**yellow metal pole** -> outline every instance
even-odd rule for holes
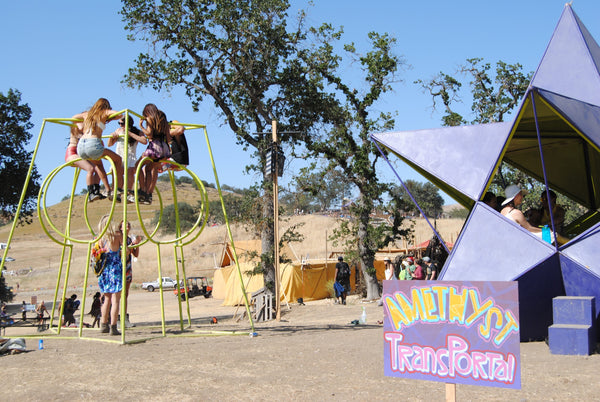
[[[161,261],[160,244],[158,243],[156,244],[157,252],[158,274],[158,276],[160,295],[161,317],[161,321],[162,335],[166,337],[165,309],[164,306],[164,297],[162,279],[162,270]]]
[[[121,255],[122,267],[122,289],[120,301],[120,316],[121,340],[125,344],[125,334],[126,330],[125,326],[126,312],[127,287],[126,283],[127,273],[127,258],[128,250],[127,243],[128,237],[126,228],[128,220],[127,218],[128,174],[128,169],[129,127],[128,122],[130,118],[128,110],[125,110],[125,128],[123,153],[122,180],[123,191],[122,200],[123,208],[122,221],[123,223]],[[113,190],[114,196],[113,201],[118,195],[118,182],[117,177],[118,173],[115,166],[113,166]]]
[[[20,196],[19,203],[14,216],[13,221],[6,244],[7,244],[0,265],[0,270],[5,264],[9,247],[11,243],[15,228],[16,228],[18,221],[23,202],[24,202],[33,169],[35,165],[34,164],[37,154],[41,140],[43,131],[45,126],[46,120],[44,120],[42,124],[34,150],[23,188]]]
[[[180,268],[178,254],[178,245],[180,241],[174,243],[173,247],[176,271],[176,287],[178,303],[178,308],[180,325],[180,329],[183,330],[183,314],[180,293]],[[176,189],[174,172],[170,169],[168,172],[172,189],[173,197],[173,204],[176,224],[175,228],[176,232],[176,236],[178,239],[181,235],[180,223]],[[186,284],[184,279],[184,293],[187,297]],[[183,249],[181,249],[180,254],[183,262]],[[189,318],[189,300],[188,302],[188,320]],[[185,272],[182,273],[185,279]]]
[[[253,333],[255,330],[254,325],[249,305],[247,294],[242,275],[237,254],[235,247],[231,230],[228,219],[221,188],[218,178],[216,167],[206,128],[204,128],[204,132],[208,150],[211,161],[217,189],[221,203],[222,209],[227,230],[227,234],[231,245],[233,256],[237,270],[238,276],[242,289],[247,315],[249,319],[252,331]]]

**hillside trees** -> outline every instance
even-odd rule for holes
[[[4,276],[0,275],[0,302],[11,302],[13,299],[14,294],[12,292],[6,284],[6,280],[5,280]]]
[[[428,182],[423,183],[412,180],[406,180],[405,184],[418,205],[423,211],[427,217],[438,217],[443,211],[442,206],[443,208],[444,201],[442,197],[439,193],[439,189],[434,185]],[[408,195],[405,188],[401,186],[393,186],[392,192],[406,201],[406,207],[405,212],[412,212],[419,216],[419,211]]]
[[[340,206],[344,199],[351,196],[352,185],[347,181],[345,176],[341,170],[337,169],[333,166],[319,168],[315,162],[308,166],[300,169],[300,173],[295,176],[293,184],[293,189],[284,193],[281,198],[287,207],[290,214],[298,211],[311,212],[328,210]]]
[[[329,162],[325,169],[338,169],[357,195],[355,202],[348,208],[353,218],[342,223],[341,230],[334,233],[334,237],[344,245],[346,250],[356,250],[350,258],[358,262],[364,279],[368,299],[378,298],[379,294],[378,284],[373,266],[375,252],[389,243],[406,235],[408,230],[400,230],[402,219],[397,213],[393,225],[370,225],[371,215],[378,206],[383,208],[382,196],[390,191],[389,185],[380,181],[377,175],[376,168],[380,154],[369,137],[371,132],[393,129],[394,121],[390,113],[379,112],[375,105],[384,93],[390,91],[398,70],[403,64],[403,60],[394,54],[395,39],[385,34],[368,33],[370,49],[364,54],[360,54],[353,44],[341,44],[343,31],[334,28],[329,24],[310,29],[311,45],[299,51],[299,58],[290,62],[287,74],[298,81],[297,85],[285,87],[286,97],[292,100],[293,110],[298,110],[291,122],[302,130],[311,133],[304,141],[310,155],[323,157]],[[353,76],[361,75],[359,79],[348,79],[343,67],[351,63],[353,67]]]
[[[160,218],[160,228],[163,233],[176,233],[176,216],[175,205],[171,204],[166,206],[163,210],[162,219],[158,210],[150,223],[154,225],[158,224]],[[186,202],[180,202],[177,206],[178,210],[177,213],[180,225],[180,229],[182,233],[186,232],[193,227],[198,218],[199,211]]]
[[[27,178],[32,156],[32,152],[27,151],[25,147],[31,139],[32,135],[28,132],[34,125],[30,122],[31,110],[26,103],[21,103],[21,93],[17,90],[9,89],[6,95],[0,92],[0,184],[0,212],[2,220],[10,220],[15,216],[19,202],[23,186]],[[27,189],[19,217],[19,224],[29,223],[33,212],[36,207],[40,176],[34,165],[29,177],[30,183]]]

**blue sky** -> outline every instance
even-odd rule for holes
[[[100,97],[108,98],[115,109],[129,108],[140,113],[145,103],[155,103],[172,119],[190,123],[205,124],[211,141],[220,183],[238,187],[247,187],[257,181],[257,177],[244,174],[245,167],[250,161],[250,155],[235,143],[233,136],[210,101],[206,102],[197,113],[193,112],[189,99],[179,89],[169,93],[157,93],[150,89],[139,91],[123,87],[120,81],[137,54],[146,48],[145,42],[128,42],[119,13],[121,3],[113,0],[93,1],[50,1],[34,0],[3,3],[0,30],[3,58],[0,68],[0,92],[5,94],[11,87],[22,92],[22,100],[32,108],[33,141],[37,140],[43,118],[69,117],[88,108]],[[431,99],[412,82],[418,79],[428,79],[440,71],[451,73],[468,58],[481,57],[492,64],[499,60],[509,63],[521,63],[526,71],[535,71],[564,7],[564,0],[524,0],[512,3],[505,2],[425,0],[416,2],[400,0],[389,1],[323,0],[308,9],[308,25],[317,25],[326,21],[345,28],[345,42],[355,42],[359,50],[363,49],[368,31],[387,32],[398,39],[396,51],[412,67],[399,75],[402,79],[377,107],[383,111],[397,111],[396,130],[420,129],[440,126],[440,114],[431,111]],[[36,164],[44,177],[54,168],[62,163],[68,139],[68,131],[65,127],[49,124],[44,131]],[[187,135],[192,151],[190,168],[204,180],[214,182],[203,135],[198,129]],[[600,38],[600,2],[596,0],[577,0],[571,6],[595,38]],[[72,177],[72,168],[59,175],[51,187],[47,201],[52,205],[68,193]],[[409,168],[399,164],[399,174],[402,179],[424,180]],[[302,161],[292,161],[282,182],[286,181],[300,165]],[[384,165],[381,176],[393,181],[393,173]],[[307,1],[292,1],[293,10],[308,6]],[[116,124],[111,122],[106,133],[116,129]],[[81,178],[78,189],[85,184]]]

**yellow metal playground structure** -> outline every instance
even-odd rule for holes
[[[18,336],[36,338],[53,337],[98,340],[123,344],[141,342],[157,336],[148,336],[127,340],[125,324],[125,302],[120,303],[120,324],[121,332],[120,341],[100,336],[98,331],[90,328],[84,328],[83,319],[79,320],[76,336],[61,336],[61,319],[64,303],[58,303],[58,323],[54,323],[57,301],[65,300],[70,275],[74,244],[87,245],[87,257],[84,269],[83,292],[80,309],[82,316],[86,305],[86,293],[90,280],[89,274],[93,269],[90,264],[93,245],[105,235],[108,224],[101,233],[96,233],[88,218],[88,197],[84,197],[83,215],[89,236],[85,239],[76,238],[71,235],[71,226],[74,207],[75,191],[81,169],[72,164],[80,159],[62,164],[52,170],[43,181],[38,197],[37,212],[40,224],[47,236],[62,248],[54,295],[54,301],[50,318],[49,331],[44,334]],[[142,217],[139,202],[137,186],[133,186],[136,202],[129,207],[134,207],[138,221],[145,236],[144,240],[133,247],[153,244],[156,249],[158,278],[162,278],[161,246],[172,246],[175,262],[177,289],[178,294],[181,281],[187,284],[184,249],[199,237],[206,225],[208,218],[208,195],[202,182],[195,173],[184,166],[170,160],[160,161],[172,166],[167,170],[170,179],[175,216],[176,230],[175,237],[171,239],[159,239],[157,234],[163,219],[163,201],[159,189],[155,188],[159,206],[159,214],[158,223],[152,228],[147,228]],[[202,130],[204,134],[227,231],[244,296],[246,314],[249,319],[250,332],[230,331],[206,331],[193,329],[189,301],[189,297],[178,297],[179,317],[179,330],[176,335],[168,334],[166,328],[164,297],[162,282],[160,286],[161,329],[161,336],[249,335],[254,333],[254,326],[230,227],[206,126],[174,122],[170,124],[183,126],[186,130]],[[67,167],[76,167],[71,190],[66,222],[64,231],[57,227],[49,215],[46,200],[50,184],[57,174]],[[179,218],[174,169],[186,172],[193,180],[195,187],[200,193],[200,212],[192,228],[182,233]],[[8,250],[14,234],[42,138],[47,123],[68,126],[74,125],[77,120],[66,118],[47,118],[43,121],[33,153],[28,173],[23,188],[18,206],[9,235],[0,266],[4,266]],[[143,117],[128,108],[117,113],[125,116],[124,155],[128,154],[129,125],[127,121],[134,116]],[[121,205],[122,222],[132,221],[128,214],[128,203],[124,199]],[[113,197],[109,215],[109,222],[118,217],[116,202],[118,197]],[[133,182],[137,183],[142,165],[149,158],[145,157],[138,164]],[[126,265],[127,247],[121,247],[121,258],[124,268]],[[110,157],[103,157],[109,162],[115,179],[116,168]],[[123,188],[127,188],[128,175],[123,173]],[[127,172],[128,158],[123,158],[123,171]],[[122,244],[127,244],[127,234],[124,230]],[[126,270],[123,269],[122,284],[126,283]],[[127,287],[123,286],[122,299],[126,297]],[[62,280],[62,295],[58,298]],[[187,293],[187,286],[183,286],[183,291]]]

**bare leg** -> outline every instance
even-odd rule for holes
[[[160,167],[160,163],[154,162],[156,163],[152,163],[151,168],[151,179],[148,188],[148,193],[151,194],[154,190],[158,177],[158,171]]]
[[[143,176],[143,183],[144,191],[148,194],[150,194],[149,188],[150,186],[152,173],[151,170],[151,162],[146,162],[143,167],[142,169],[144,173]]]
[[[106,191],[110,191],[111,189],[110,184],[109,184],[106,172],[104,168],[101,160],[97,160],[99,161],[93,161],[95,172],[104,185],[106,189]]]
[[[129,167],[128,170],[128,190],[132,190],[133,189],[135,173],[135,168],[133,167]]]
[[[116,153],[109,149],[105,149],[103,155],[103,156],[107,156],[111,159],[114,164],[116,168],[116,178],[117,188],[122,188],[123,176],[123,166],[122,162],[121,157],[116,154]],[[115,181],[115,179],[113,176],[113,185]]]
[[[74,164],[73,165],[85,171],[86,171],[86,183],[88,186],[94,184],[93,181],[94,166],[87,160],[81,160],[77,162],[72,163]],[[72,156],[74,157],[69,158],[69,161],[80,158],[76,155]]]
[[[121,292],[117,292],[117,293],[112,294],[113,302],[112,304],[110,314],[111,312],[111,325],[117,325],[119,310],[120,300],[121,296]]]
[[[108,293],[104,293],[104,301],[101,307],[101,323],[104,324],[108,324],[109,318],[109,314],[111,307],[111,298],[112,294]]]

